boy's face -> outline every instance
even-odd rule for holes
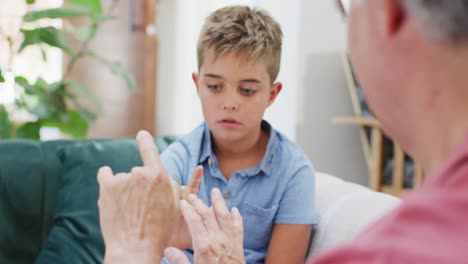
[[[201,66],[199,74],[194,73],[192,77],[195,83],[199,97],[201,101],[204,118],[216,140],[226,142],[239,142],[258,136],[265,109],[272,104],[282,87],[282,83],[276,83],[272,85],[267,69],[266,64],[260,60],[246,60],[246,57],[241,54],[236,54],[230,53],[216,58],[212,50],[207,50],[205,57],[204,62]]]

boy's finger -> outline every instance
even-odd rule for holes
[[[157,146],[155,145],[153,137],[146,131],[139,131],[136,137],[138,147],[144,166],[156,167],[158,168],[162,166],[160,162],[159,153]]]
[[[172,247],[171,247],[164,249],[164,254],[167,259],[169,259],[170,263],[173,264],[190,264],[190,262],[186,255],[180,250],[176,248]]]
[[[203,167],[201,166],[197,166],[194,171],[192,175],[192,177],[188,185],[189,189],[190,189],[190,193],[197,195],[199,190],[199,188],[203,173]]]
[[[188,186],[181,186],[179,187],[179,191],[180,199],[183,200],[188,200],[188,196],[190,195],[190,190]]]

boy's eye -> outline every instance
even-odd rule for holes
[[[241,93],[244,95],[253,95],[256,91],[256,90],[248,88],[240,88]]]
[[[208,89],[212,90],[213,91],[219,91],[220,90],[220,86],[218,85],[207,85]]]

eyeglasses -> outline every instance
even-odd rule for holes
[[[349,14],[351,6],[351,0],[336,0],[336,4],[343,17],[346,18]]]

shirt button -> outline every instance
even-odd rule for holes
[[[211,166],[213,162],[211,158],[208,158],[208,164]]]
[[[230,192],[227,192],[223,194],[224,199],[229,199],[230,197]]]

